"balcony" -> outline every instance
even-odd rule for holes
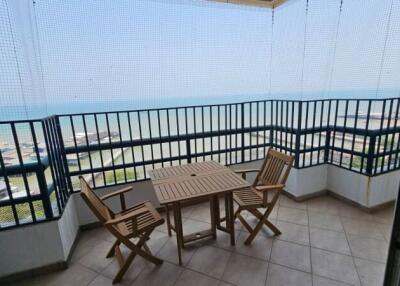
[[[159,269],[144,263],[132,266],[127,280],[141,285],[146,281],[161,281],[166,277],[172,277],[171,282],[194,280],[215,282],[219,280],[238,285],[247,282],[242,279],[274,286],[281,279],[304,279],[304,285],[312,281],[331,279],[354,285],[364,281],[381,281],[385,265],[400,164],[398,138],[400,129],[397,125],[399,98],[392,99],[291,101],[271,100],[215,105],[193,106],[160,109],[57,115],[39,120],[27,120],[0,123],[10,138],[0,157],[1,169],[6,193],[1,201],[1,226],[6,235],[2,245],[10,245],[11,241],[29,235],[33,238],[47,234],[52,244],[37,245],[36,241],[25,242],[16,249],[4,250],[8,257],[19,256],[15,263],[2,270],[13,274],[17,266],[26,275],[35,275],[46,270],[50,264],[53,269],[65,268],[65,261],[69,261],[69,268],[61,272],[29,279],[42,285],[48,283],[75,283],[67,279],[82,279],[79,283],[107,283],[113,268],[113,261],[100,258],[111,242],[103,228],[84,230],[97,221],[78,196],[78,176],[84,176],[102,195],[122,185],[131,184],[135,190],[128,199],[131,203],[146,199],[159,206],[147,174],[149,169],[209,160],[214,160],[233,168],[258,166],[269,147],[295,156],[295,163],[286,188],[272,217],[284,234],[276,238],[266,231],[249,247],[242,245],[245,231],[238,221],[237,247],[229,247],[224,233],[219,233],[217,240],[204,240],[205,248],[195,244],[184,252],[184,267],[177,267],[175,241],[167,237],[164,225],[153,235],[150,244],[168,262]],[[184,229],[192,232],[210,223],[208,209],[200,202],[184,209]],[[36,247],[40,255],[27,263],[21,263],[31,255],[21,253],[22,248],[27,250]],[[239,267],[248,267],[252,274],[246,278],[234,276]],[[218,261],[217,273],[209,276],[212,267],[203,261]],[[117,208],[115,200],[111,205]]]
[[[205,198],[183,202],[183,228],[185,233],[194,232],[198,240],[183,248],[183,266],[178,261],[176,235],[169,236],[165,224],[155,229],[148,243],[153,253],[165,261],[158,268],[137,257],[120,284],[127,285],[253,285],[257,286],[326,285],[383,285],[397,285],[400,278],[397,258],[400,247],[400,207],[398,203],[400,168],[400,49],[400,2],[391,0],[375,1],[328,0],[324,1],[294,0],[60,1],[2,0],[0,7],[0,285],[111,285],[117,266],[116,259],[105,259],[105,252],[114,241],[82,199],[79,178],[83,177],[99,196],[131,185],[134,191],[127,194],[126,205],[149,200],[165,218],[165,207],[158,201],[149,173],[155,169],[213,160],[232,169],[257,169],[271,148],[295,157],[287,183],[270,218],[283,232],[275,236],[265,227],[248,247],[244,243],[248,231],[236,219],[234,247],[225,231],[218,231],[216,238],[202,238],[203,230],[214,224]],[[109,208],[116,212],[120,211],[119,201],[111,198]],[[244,217],[256,224],[249,212]],[[256,175],[245,178],[252,184]],[[226,201],[220,200],[221,214]],[[214,207],[219,197],[213,197]]]

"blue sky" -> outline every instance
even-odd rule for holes
[[[34,9],[30,0],[11,1],[3,0],[8,2],[15,31],[23,43],[18,47],[29,52],[20,52],[23,68],[32,70],[23,79],[29,83],[25,89],[26,102],[37,102],[42,96],[33,94],[45,92],[47,104],[102,101],[130,101],[145,100],[154,101],[171,98],[190,98],[234,96],[239,100],[263,95],[282,98],[289,93],[299,98],[311,94],[321,97],[329,97],[345,90],[347,96],[352,96],[351,90],[368,90],[369,95],[386,96],[396,96],[400,88],[400,1],[378,0],[344,0],[339,27],[338,22],[340,0],[309,0],[308,13],[306,17],[306,0],[292,0],[275,10],[273,32],[272,27],[272,10],[195,0],[152,1],[148,0],[88,0],[84,1],[74,0],[37,0]],[[39,69],[38,52],[39,48],[43,73],[43,87],[36,83],[41,81],[40,73],[31,72]],[[36,18],[38,34],[27,28]],[[16,89],[6,93],[20,92]]]

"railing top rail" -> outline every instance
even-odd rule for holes
[[[106,111],[94,112],[72,113],[64,114],[58,114],[54,116],[63,117],[90,115],[112,114],[123,113],[151,112],[153,111],[180,110],[198,108],[207,108],[238,105],[268,102],[291,102],[298,103],[317,102],[340,101],[359,101],[378,102],[390,100],[400,100],[400,97],[390,97],[388,98],[358,98],[354,99],[344,98],[317,99],[303,100],[281,99],[271,99],[248,101],[243,101],[228,103],[207,104],[203,105],[190,105],[186,106],[164,107],[158,107],[143,109],[139,109],[131,110],[133,109],[121,110]]]

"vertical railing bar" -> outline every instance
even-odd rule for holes
[[[187,163],[191,163],[191,145],[190,140],[188,136],[188,120],[187,111],[187,107],[185,107],[185,122],[186,140],[186,145],[187,159]]]
[[[86,122],[85,115],[82,115],[83,126],[84,128],[85,138],[86,146],[88,150],[89,163],[90,169],[91,170],[93,170],[93,164],[90,150],[89,149],[89,142],[88,138]],[[92,171],[91,173],[93,184],[93,186],[96,187],[96,184],[94,174]]]
[[[383,102],[381,118],[378,139],[378,143],[376,151],[376,156],[374,170],[374,176],[377,172],[377,169],[379,161],[380,155],[381,140],[382,136],[381,134],[382,132],[384,121],[385,112],[386,108],[386,100],[383,101]]]
[[[396,130],[398,126],[399,113],[400,109],[400,100],[398,97],[397,101],[397,105],[395,121],[395,122],[394,126]],[[394,169],[396,169],[400,146],[400,133],[398,133],[398,137],[397,144],[398,142],[397,151],[395,155],[394,165]],[[394,141],[396,137],[396,133],[393,133],[393,137],[392,139],[390,153],[389,158],[389,162],[391,162],[392,158],[392,153],[394,145]]]
[[[340,157],[339,165],[342,167],[343,153],[345,139],[346,133],[345,129],[347,125],[347,121],[348,111],[349,100],[347,98],[345,101],[345,109],[344,122],[343,127],[344,125],[344,130],[342,134],[341,150]]]
[[[109,144],[110,148],[110,152],[111,156],[110,161],[112,165],[113,169],[114,180],[115,184],[117,179],[116,173],[114,159],[114,154],[112,146],[111,135],[110,129],[109,118],[108,113],[105,113],[106,118],[106,122],[108,137]]]
[[[50,149],[49,137],[48,133],[46,129],[46,126],[43,120],[41,122],[41,127],[43,131],[43,136],[45,140],[45,143],[47,155],[49,162],[51,177],[53,183],[55,196],[56,196],[57,206],[60,213],[62,208],[63,207],[63,203],[62,201],[63,199],[59,191],[58,185],[57,185],[52,160],[52,155]]]
[[[221,160],[220,159],[221,150],[220,141],[220,105],[218,105],[218,110],[217,108],[218,119],[217,123],[218,129],[218,162],[220,163]]]
[[[40,169],[41,170],[36,173],[40,191],[42,195],[42,199],[43,207],[45,214],[46,218],[53,217],[52,205],[51,204],[50,195],[48,192],[47,184],[45,176],[45,169],[43,165],[42,164],[39,150],[38,145],[36,134],[33,122],[31,121],[30,120],[29,124],[35,151],[37,163]],[[56,197],[57,204],[59,207],[59,203],[57,200],[57,195]]]
[[[149,130],[149,137],[150,141],[151,141],[153,137],[152,136],[152,129],[150,116],[150,112],[148,109],[147,111],[148,126]],[[150,146],[151,154],[152,167],[153,169],[155,168],[154,161],[154,152],[153,145],[151,142]]]
[[[365,130],[369,131],[369,124],[371,109],[371,105],[372,101],[370,100],[368,100],[368,105],[367,109],[366,122]],[[363,143],[363,147],[362,152],[365,156],[366,150],[366,146],[367,134],[365,134],[364,136]],[[364,167],[364,158],[362,158],[361,163],[361,173]]]
[[[236,128],[235,137],[235,144],[236,148],[235,153],[235,164],[239,163],[238,162],[238,131],[238,114],[238,110],[239,104],[236,104],[235,107],[235,130]]]
[[[227,126],[227,104],[224,105],[225,119],[225,133],[224,131],[225,135],[225,165],[228,165],[228,160],[227,162],[228,158],[227,145],[227,131],[228,133]]]
[[[57,174],[57,165],[54,158],[53,154],[53,150],[49,128],[48,122],[49,118],[42,120],[42,127],[44,135],[45,142],[48,156],[50,168],[52,176],[53,186],[54,184],[54,190],[59,197],[61,206],[59,208],[60,213],[62,209],[65,205],[65,199],[63,194],[61,191],[60,187],[59,178]]]
[[[321,104],[320,120],[319,127],[320,129],[318,141],[318,147],[321,147],[322,128],[323,122],[323,118],[324,108],[325,100],[323,100],[322,99]],[[320,157],[321,153],[320,148],[318,148],[317,157],[318,157],[317,162],[317,164],[320,164]]]
[[[197,128],[196,123],[197,125],[196,114],[196,107],[194,107],[192,108],[193,112],[193,123],[194,137],[194,141],[195,153],[194,151],[195,157],[195,162],[199,161],[198,160],[197,157],[198,153],[197,146]]]
[[[332,164],[334,160],[334,149],[336,141],[336,133],[337,123],[338,115],[339,101],[337,98],[336,101],[335,114],[334,121],[332,141],[331,162]]]
[[[388,113],[387,125],[387,129],[391,128],[390,127],[391,122],[391,118],[393,107],[393,99],[390,99],[389,114]],[[388,138],[389,134],[387,132],[385,135],[384,148],[384,152],[386,152],[388,142]],[[382,174],[385,163],[385,156],[386,158],[385,154],[382,159],[381,165],[381,169],[380,171]],[[389,171],[390,165],[390,161],[389,159],[388,166],[387,165]]]
[[[285,153],[286,155],[288,151],[287,147],[288,149],[288,133],[289,117],[288,119],[289,113],[289,101],[286,101],[285,114],[286,112],[285,121],[286,121],[285,125],[286,129],[285,134]]]
[[[203,157],[203,161],[205,161],[205,139],[204,132],[205,134],[204,121],[204,106],[202,106],[201,109],[201,116],[202,120],[201,118],[202,132],[202,145]]]
[[[71,115],[68,117],[70,118],[70,122],[72,131],[74,145],[76,158],[77,158],[78,168],[80,172],[82,171],[82,167],[81,166],[79,154],[77,150],[77,145],[76,134],[74,124],[73,116]]]
[[[131,145],[132,159],[134,175],[134,180],[137,181],[137,173],[136,162],[134,148],[133,144]],[[130,141],[132,144],[133,140],[133,136],[131,123],[130,112],[127,112],[128,125],[129,131],[129,135]]]
[[[307,130],[308,130],[308,121],[309,107],[309,101],[306,101],[306,107],[305,124],[304,129]],[[307,149],[307,139],[308,131],[304,134],[304,149]],[[303,155],[303,166],[307,166],[305,164],[306,156],[306,152],[304,152]]]
[[[350,158],[350,169],[354,169],[352,167],[354,154],[355,142],[356,137],[356,133],[355,129],[357,128],[358,120],[359,106],[360,100],[356,100],[356,107],[354,121],[354,128],[352,142],[351,152],[352,151]]]
[[[97,114],[94,114],[95,125],[97,136],[98,145],[99,149],[100,163],[103,170],[102,172],[103,174],[103,183],[105,187],[106,185],[106,176],[104,170],[104,164],[103,151],[101,145],[101,141],[99,133],[98,121]]]
[[[171,134],[170,121],[170,117],[169,112],[170,114],[170,109],[166,109],[167,119],[167,127],[168,145],[169,149],[170,163],[171,167],[173,164],[172,157],[172,153],[171,138]],[[179,144],[179,139],[178,141],[178,146]],[[180,154],[179,155],[180,157]]]
[[[283,148],[283,126],[284,128],[283,121],[283,100],[281,100],[279,101],[280,105],[280,145],[279,143],[280,147],[280,151],[282,152]]]
[[[11,186],[9,180],[6,167],[5,166],[4,160],[2,155],[2,151],[0,149],[0,166],[2,170],[3,175],[6,186],[8,196],[11,203],[11,207],[13,214],[14,220],[16,225],[18,225],[20,224],[18,214],[17,212],[15,203],[12,201],[14,200],[13,195],[11,190]]]
[[[70,192],[68,192],[68,198],[73,189],[68,166],[65,149],[64,144],[64,140],[62,135],[61,128],[58,116],[53,116],[56,126],[55,130],[56,134],[56,138],[58,139],[58,145],[60,154],[61,153],[59,157],[62,158],[62,165],[61,167],[63,171],[63,175],[66,179],[66,191],[70,190]],[[65,180],[63,180],[64,186],[65,184]]]
[[[229,139],[229,146],[230,150],[232,150],[232,104],[230,104],[229,107],[229,128],[230,132]],[[230,154],[229,156],[230,160],[229,158],[230,165],[232,165],[232,151],[231,151],[228,153]]]
[[[318,101],[317,100],[313,102],[313,115],[312,128],[311,145],[312,150],[314,147],[315,129],[316,119],[316,115],[317,105]],[[310,158],[310,166],[314,165],[313,164],[313,155],[314,151],[311,151]],[[318,147],[320,147],[319,145]]]
[[[327,129],[325,144],[324,157],[324,163],[328,163],[330,160],[330,164],[332,161],[332,156],[329,161],[329,152],[331,137],[331,127],[330,122],[331,114],[332,100],[329,99],[328,102],[328,112],[326,125]]]
[[[161,138],[162,137],[161,130],[160,112],[160,111],[161,110],[157,109],[157,119],[159,138]],[[160,141],[160,155],[162,167],[164,167],[164,160],[162,144]]]
[[[179,160],[179,164],[180,166],[182,162],[181,158],[181,154],[180,139],[180,132],[179,119],[179,115],[178,108],[175,108],[176,118],[177,129],[178,143],[178,150]]]
[[[11,127],[13,138],[15,145],[19,164],[21,168],[23,180],[26,191],[27,196],[29,200],[28,204],[31,212],[33,222],[36,222],[36,215],[34,211],[29,184],[27,179],[27,175],[26,171],[25,164],[23,160],[20,148],[19,141],[17,133],[14,122],[11,122]]]
[[[127,174],[125,166],[126,166],[125,155],[125,149],[122,145],[122,132],[121,128],[119,112],[116,113],[117,117],[117,120],[119,136],[121,146],[121,150],[122,164],[124,167],[123,166],[124,180],[126,184],[128,181]]]
[[[290,155],[293,155],[293,151],[292,153],[293,147],[293,142],[294,130],[293,132],[294,128],[294,118],[295,102],[293,101],[291,101],[291,124],[290,141],[290,146],[291,152],[290,150]]]
[[[298,103],[298,120],[297,125],[298,125],[296,133],[295,148],[295,166],[298,170],[300,166],[300,147],[301,135],[301,131],[302,111],[302,107],[303,103],[304,102],[300,101]]]
[[[139,138],[141,143],[140,146],[141,146],[142,162],[144,162],[146,161],[145,156],[144,147],[142,141],[143,143],[143,135],[142,131],[140,111],[137,111],[136,114],[137,114],[138,122],[139,134]],[[143,176],[146,180],[147,176],[146,171],[145,164],[142,165],[143,171]]]
[[[63,188],[62,177],[62,173],[60,169],[59,160],[58,162],[59,155],[58,157],[57,145],[56,147],[53,131],[53,127],[51,123],[51,119],[50,117],[45,120],[45,124],[47,127],[46,132],[47,136],[49,139],[48,143],[51,151],[49,154],[51,154],[52,162],[54,169],[55,181],[57,185],[59,194],[62,199],[62,206],[64,209],[65,203],[66,205],[67,198],[62,188]]]
[[[260,129],[259,120],[259,102],[256,103],[257,108],[256,113],[256,124],[257,124],[256,128],[257,132],[256,141],[257,148],[256,149],[256,158],[258,161],[259,157],[259,152],[258,148],[259,142],[259,134],[260,130],[258,129]]]
[[[211,105],[209,106],[210,112],[209,116],[210,124],[210,132],[212,135],[213,130],[212,125],[213,120],[212,119],[212,107]],[[210,141],[210,147],[211,145],[210,150],[212,151],[213,149],[213,137],[211,134]],[[214,159],[214,155],[212,152],[211,157],[211,161],[212,160]]]
[[[266,119],[267,114],[266,109],[266,100],[264,100],[263,103],[264,103],[264,107],[263,112],[264,112],[263,121],[264,128],[263,137],[264,138],[263,143],[263,157],[265,157],[266,153],[266,137],[267,133],[266,124],[267,126]]]
[[[65,166],[62,159],[63,159],[62,152],[61,147],[62,149],[62,145],[58,140],[60,135],[57,131],[58,125],[57,127],[56,117],[50,117],[49,121],[50,121],[51,125],[50,132],[50,136],[52,136],[52,144],[55,151],[55,159],[57,164],[57,168],[59,172],[59,181],[61,182],[60,187],[61,185],[61,190],[65,198],[65,202],[67,202],[69,195],[68,191],[68,187],[65,180],[67,179],[68,175],[68,173],[66,173]]]

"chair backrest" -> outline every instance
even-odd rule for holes
[[[287,155],[277,151],[270,148],[267,153],[264,161],[260,171],[257,176],[254,182],[253,186],[264,185],[272,185],[281,184],[285,185],[292,166],[294,160],[294,156]]]
[[[101,222],[104,223],[108,220],[113,218],[114,214],[113,213],[103,202],[92,189],[82,176],[80,178],[81,196],[92,211]]]

